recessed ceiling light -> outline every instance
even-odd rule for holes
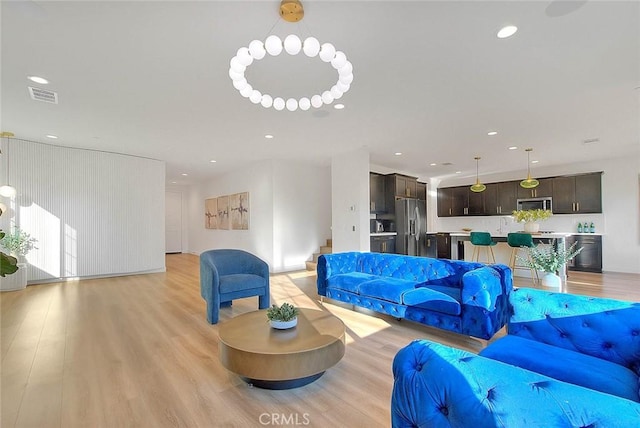
[[[435,166],[438,164],[434,163],[430,163],[430,166]]]
[[[183,176],[187,176],[189,174],[185,173],[180,174]]]
[[[507,149],[511,150],[516,150],[519,148],[516,146],[512,146]]]
[[[402,152],[395,152],[394,154],[395,156],[399,156],[402,155]]]
[[[54,139],[58,139],[58,136],[54,135],[46,135],[47,138]]]
[[[454,173],[458,174],[461,174],[461,171],[457,171]]]
[[[534,164],[540,162],[537,160],[532,160],[531,163]]]
[[[211,159],[213,160],[208,161],[211,163],[215,163],[218,161]]]
[[[499,133],[496,131],[491,131],[487,133],[487,135],[492,136],[496,135]]]
[[[175,181],[170,182],[173,184],[177,184],[177,182]]]
[[[274,136],[270,134],[266,134],[264,137],[264,138],[269,139],[273,139],[274,137]]]
[[[511,36],[516,33],[518,29],[516,26],[511,25],[507,26],[506,26],[499,30],[498,34],[497,32],[497,37],[503,39],[503,38],[507,38]]]
[[[38,76],[28,76],[27,78],[32,81],[36,83],[43,84],[47,84],[50,82],[46,79]]]
[[[340,110],[345,108],[344,104],[336,104],[335,103],[334,108]]]

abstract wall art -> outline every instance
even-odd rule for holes
[[[234,230],[249,230],[249,219],[250,215],[249,206],[249,193],[247,192],[233,194],[229,197],[230,199],[229,206],[230,210],[231,228]]]

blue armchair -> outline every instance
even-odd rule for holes
[[[200,257],[200,281],[201,295],[207,303],[207,321],[212,324],[216,324],[219,319],[219,307],[231,306],[231,300],[259,295],[259,309],[267,309],[270,305],[269,282],[269,269],[266,263],[254,255],[242,250],[230,249],[220,249],[203,252]]]

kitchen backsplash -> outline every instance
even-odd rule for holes
[[[436,217],[435,222],[435,230],[429,230],[429,232],[451,232],[460,231],[464,228],[470,228],[477,231],[486,231],[494,234],[514,232],[523,230],[523,223],[516,223],[511,216],[480,216],[476,217],[470,216],[468,217]],[[596,233],[602,234],[606,233],[605,219],[603,214],[563,214],[561,215],[553,215],[550,219],[539,222],[540,226],[540,231],[569,232],[577,233],[578,229],[578,223],[584,224],[585,222],[589,224],[594,223]]]

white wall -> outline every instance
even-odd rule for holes
[[[370,197],[369,192],[369,152],[365,149],[358,150],[332,157],[331,177],[332,201],[332,226],[333,252],[358,251],[369,251],[370,247],[369,221],[370,217],[369,206]]]
[[[5,231],[14,224],[38,239],[37,248],[28,255],[28,281],[33,282],[75,277],[106,276],[164,270],[164,162],[124,155],[63,147],[12,139],[7,147],[3,144],[3,172],[7,172],[9,181],[19,192],[12,201],[3,201],[13,209],[0,218],[0,224]]]
[[[640,273],[640,203],[639,199],[640,161],[637,157],[630,156],[625,158],[609,159],[543,168],[536,167],[534,176],[538,178],[550,176],[602,171],[602,192],[603,214],[579,214],[555,215],[550,219],[541,224],[541,229],[547,230],[575,232],[578,222],[594,222],[597,232],[603,234],[603,271]],[[521,230],[522,225],[513,222],[510,217],[462,217],[438,218],[436,212],[436,196],[430,194],[430,216],[434,222],[434,231],[458,231],[463,227],[470,227],[479,230],[484,230],[495,233],[499,226],[500,218],[509,223],[503,229],[507,231]],[[526,172],[481,176],[481,181],[485,183],[523,178]],[[465,180],[451,180],[440,183],[437,187],[445,187],[472,184],[476,177]]]
[[[329,167],[320,167],[276,160],[274,164],[274,195],[273,199],[274,213],[274,270],[286,271],[305,268],[305,261],[310,259],[310,255],[319,251],[320,246],[326,245],[326,240],[331,237],[331,195],[329,184],[331,180]]]
[[[329,171],[328,167],[282,161],[266,161],[249,165],[244,169],[192,187],[189,196],[189,248],[192,253],[198,254],[209,249],[224,248],[244,249],[255,254],[267,262],[272,272],[303,269],[306,263],[329,236],[330,200],[331,200]],[[208,198],[233,194],[239,192],[249,192],[250,218],[248,231],[228,230],[213,230],[204,228],[204,201]]]

